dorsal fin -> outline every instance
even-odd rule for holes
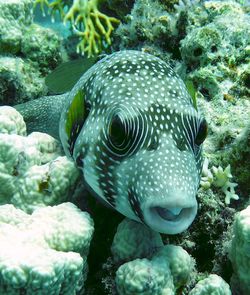
[[[65,62],[60,65],[45,78],[45,82],[51,94],[59,94],[64,93],[70,91],[83,74],[97,61],[97,57],[93,57],[89,58],[80,58],[76,60]]]

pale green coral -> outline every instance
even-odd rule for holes
[[[101,52],[103,46],[103,42],[110,46],[111,42],[111,34],[114,29],[113,24],[118,24],[119,20],[113,17],[109,17],[101,12],[98,8],[99,0],[74,0],[71,6],[65,5],[68,4],[61,0],[54,0],[50,1],[44,0],[35,0],[35,4],[40,4],[43,11],[46,4],[51,12],[52,17],[58,10],[65,24],[68,20],[69,21],[74,31],[81,39],[81,40],[77,46],[77,51],[80,53],[85,53],[89,56],[95,55]],[[69,7],[68,11],[65,10]]]
[[[14,109],[10,107],[0,107],[0,204],[12,203],[17,207],[29,213],[38,207],[58,204],[72,198],[78,182],[80,174],[73,162],[66,158],[66,156],[61,156],[61,150],[58,141],[49,135],[44,133],[35,132],[27,136],[18,135],[13,133],[26,134],[26,127],[21,115]]]
[[[57,34],[51,29],[44,28],[33,23],[33,6],[34,0],[0,0],[0,90],[0,104],[7,104],[12,105],[36,98],[45,94],[47,90],[42,75],[47,73],[56,67],[61,60],[61,40]]]
[[[38,207],[44,207],[52,204],[54,205],[68,200],[70,195],[72,197],[79,175],[78,170],[75,168],[74,163],[70,161],[65,157],[58,157],[54,160],[41,166],[35,165],[28,168],[26,172],[22,174],[17,183],[18,187],[11,199],[11,203],[17,207],[29,213],[34,211]]]
[[[27,62],[23,59],[19,57],[5,56],[0,56],[0,104],[15,104],[23,102],[35,97],[45,94],[45,85],[44,81],[34,65],[33,63]]]
[[[143,258],[145,259],[136,259],[120,266],[116,274],[116,286],[119,294],[124,295],[136,294],[149,295],[164,295],[175,294],[175,291],[186,284],[190,278],[192,273],[194,270],[194,260],[182,247],[173,245],[166,245],[154,254],[151,259]]]
[[[250,246],[250,206],[249,206],[236,215],[235,220],[233,226],[233,235],[231,244],[229,252],[229,257],[233,265],[234,273],[232,278],[232,282],[233,290],[238,294],[246,295],[250,294],[250,250],[249,252]]]
[[[117,290],[119,295],[132,295],[136,294],[147,295],[175,295],[174,288],[172,279],[171,274],[167,261],[162,260],[155,263],[145,258],[143,259],[137,259],[124,264],[119,268],[116,274],[116,284]]]
[[[132,259],[146,257],[153,254],[156,250],[163,246],[163,243],[160,234],[152,230],[148,227],[138,222],[125,218],[119,225],[116,233],[114,237],[111,249],[114,261],[117,263],[128,261]]]
[[[72,295],[82,288],[87,274],[87,266],[86,257],[93,232],[93,222],[88,213],[80,211],[76,206],[70,203],[65,203],[58,206],[38,209],[31,215],[26,214],[12,205],[6,205],[0,206],[0,293],[5,295],[20,294],[24,292],[27,294],[57,294]]]
[[[25,136],[26,134],[26,125],[21,114],[14,109],[14,108],[7,106],[4,106],[0,107],[0,133],[3,134],[15,134]]]
[[[182,247],[173,245],[166,245],[160,249],[153,257],[153,261],[162,260],[167,260],[172,275],[175,288],[177,289],[182,286],[183,286],[187,283],[190,278],[191,274],[194,270],[195,266],[195,262],[194,260]]]
[[[210,274],[207,278],[202,280],[198,282],[194,288],[193,288],[189,294],[190,295],[230,295],[232,294],[229,286],[221,277],[215,274]]]
[[[0,53],[10,53],[14,54],[20,51],[21,48],[22,36],[25,29],[28,26],[32,23],[32,0],[0,0],[0,37],[1,35],[0,44]]]

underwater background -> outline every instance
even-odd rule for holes
[[[250,295],[250,290],[250,5],[249,0],[227,1],[169,0],[0,0],[0,295],[28,294],[147,295],[189,294]],[[205,117],[208,126],[207,137],[203,144],[204,161],[200,184],[197,194],[198,214],[189,229],[175,235],[161,234],[140,223],[129,219],[99,202],[84,186],[82,174],[75,163],[66,156],[59,139],[44,132],[29,132],[36,127],[35,109],[31,118],[34,124],[32,128],[14,106],[30,102],[44,96],[62,95],[71,90],[83,74],[98,61],[110,54],[122,50],[135,50],[153,55],[170,65],[184,82],[195,107]],[[41,114],[49,112],[45,104]],[[72,116],[73,122],[79,118]]]

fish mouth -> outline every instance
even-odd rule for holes
[[[186,205],[176,204],[174,205],[164,204],[144,206],[143,213],[144,221],[149,227],[158,232],[168,234],[177,234],[182,232],[190,226],[194,219],[197,213],[197,203],[195,199],[191,204],[184,204]]]

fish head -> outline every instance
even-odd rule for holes
[[[69,102],[61,119],[61,139],[67,154],[72,157],[82,171],[86,183],[96,195],[124,215],[130,218],[144,223],[154,230],[162,233],[177,234],[188,228],[195,218],[197,211],[196,195],[199,184],[202,166],[202,145],[207,133],[206,121],[196,109],[188,92],[183,82],[167,63],[151,55],[135,51],[126,51],[113,54],[95,65],[70,93]],[[81,108],[85,110],[85,114],[71,115],[80,112]],[[77,109],[71,105],[78,105]],[[79,91],[85,93],[79,95]],[[70,111],[73,107],[74,112]]]

